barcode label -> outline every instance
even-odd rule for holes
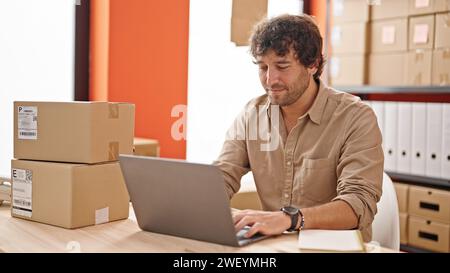
[[[20,132],[20,135],[23,136],[36,136],[37,135],[36,132]]]
[[[31,202],[29,201],[22,200],[16,199],[15,198],[13,202],[15,205],[26,206],[28,207],[31,206]]]
[[[21,216],[32,217],[32,182],[33,174],[31,170],[19,169],[14,169],[13,167],[11,177],[12,175],[12,191],[13,209],[13,213]]]
[[[17,113],[17,117],[18,139],[22,139],[35,140],[37,139],[37,129],[38,115],[38,111],[37,106],[18,106]]]

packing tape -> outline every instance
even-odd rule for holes
[[[443,50],[442,54],[442,58],[445,59],[449,59],[450,57],[450,48],[446,48],[448,49]]]
[[[109,103],[109,118],[112,119],[118,119],[119,117],[119,104],[117,103]]]
[[[118,160],[119,154],[119,142],[110,142],[109,145],[108,156],[108,160],[110,161],[114,161]]]
[[[425,52],[422,50],[416,50],[415,53],[415,63],[418,63],[423,61],[424,59]]]
[[[441,86],[444,85],[448,85],[450,83],[449,78],[449,74],[447,73],[441,73],[439,76],[439,80],[440,78],[439,82]]]

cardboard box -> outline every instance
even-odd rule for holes
[[[134,155],[146,156],[159,157],[160,155],[160,149],[158,140],[142,138],[135,137],[133,145],[134,145]]]
[[[368,25],[365,23],[358,23],[353,23],[337,24],[333,25],[331,42],[333,54],[338,53],[338,54],[347,53],[355,54],[356,53],[364,53],[368,52],[369,41],[368,40]]]
[[[335,23],[350,22],[366,22],[370,20],[369,6],[366,1],[356,0],[334,0],[332,8],[333,10],[333,19]]]
[[[450,225],[431,221],[418,217],[409,216],[408,229],[408,243],[409,245],[434,251],[443,252],[449,252]]]
[[[118,154],[133,154],[134,120],[134,105],[123,103],[91,102],[14,102],[14,158],[21,159],[81,163],[97,163],[118,160]]]
[[[239,192],[234,195],[230,201],[230,205],[232,208],[241,209],[241,210],[246,209],[262,210],[262,208],[259,197],[256,191],[245,191],[243,192]]]
[[[450,11],[450,0],[435,0],[434,8],[434,12],[438,13],[439,12],[446,12]]]
[[[435,48],[439,49],[440,48],[446,48],[450,47],[450,11],[449,13],[437,14],[436,17],[436,23],[435,44]]]
[[[435,16],[433,15],[426,16],[410,17],[409,22],[409,42],[408,42],[410,50],[415,49],[431,49],[434,47],[435,33]]]
[[[410,215],[423,217],[427,219],[444,223],[450,224],[450,191],[440,190],[432,188],[423,187],[417,186],[411,186],[409,190],[409,202],[408,211]]]
[[[120,167],[118,162],[87,165],[89,164],[75,164],[37,161],[11,160],[12,174],[12,203],[11,214],[15,217],[67,228],[76,228],[128,218],[129,210],[129,198]]]
[[[432,50],[416,50],[408,52],[407,63],[407,73],[406,84],[413,86],[421,86],[426,85],[428,86],[432,84],[432,76],[431,72],[432,68],[432,59],[433,57]]]
[[[234,194],[230,201],[230,207],[238,209],[249,209],[262,210],[262,206],[258,195],[256,186],[254,180],[247,175],[242,178],[240,188],[238,192]]]
[[[450,85],[450,48],[446,48],[448,49],[440,49],[434,50],[433,55],[432,85]]]
[[[244,46],[249,44],[249,38],[255,24],[267,16],[268,0],[233,0],[232,3],[231,33],[231,41],[235,43],[238,46]]]
[[[407,244],[408,242],[408,214],[406,213],[401,213],[399,214],[400,232],[400,243],[403,244]]]
[[[388,86],[400,86],[405,85],[406,81],[406,64],[407,52],[403,52],[399,53],[389,53],[369,54],[369,69],[368,83],[369,85]]]
[[[399,212],[403,213],[407,213],[408,203],[408,195],[409,185],[407,184],[395,182],[394,185],[396,192],[398,204]]]
[[[447,0],[409,0],[409,15],[416,15],[431,14],[437,12],[444,11],[446,2]]]
[[[331,84],[334,85],[348,86],[349,85],[363,85],[367,83],[367,56],[364,54],[353,54],[351,55],[335,55],[331,58],[330,62],[331,74],[330,72],[331,80]]]
[[[404,18],[405,19],[399,19],[380,21],[372,22],[370,27],[371,31],[371,44],[370,49],[372,53],[395,52],[406,51],[408,47],[408,19]]]
[[[381,1],[380,5],[371,5],[371,19],[374,20],[386,19],[399,18],[403,18],[408,16],[409,10],[409,1],[405,0],[379,0]]]
[[[10,183],[0,178],[0,204],[1,206],[4,201],[9,202],[10,202],[11,198],[11,187]]]

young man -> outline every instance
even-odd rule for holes
[[[309,16],[284,15],[258,23],[251,38],[251,51],[259,70],[259,77],[266,94],[250,101],[240,115],[236,118],[234,126],[229,130],[220,157],[213,163],[223,171],[229,198],[240,189],[240,178],[248,171],[252,171],[264,211],[245,210],[233,215],[237,231],[247,225],[251,226],[247,236],[257,233],[274,234],[305,229],[360,229],[366,242],[371,240],[371,224],[377,211],[376,204],[381,196],[383,165],[382,137],[373,111],[357,97],[328,87],[319,79],[323,68],[322,41],[318,28]]]

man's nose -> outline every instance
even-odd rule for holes
[[[266,85],[270,87],[279,82],[279,76],[278,72],[274,69],[268,68],[266,74]]]

